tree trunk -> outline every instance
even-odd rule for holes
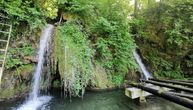
[[[138,0],[135,0],[134,9],[134,17],[137,17],[138,11]]]

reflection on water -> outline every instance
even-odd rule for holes
[[[148,103],[139,105],[135,99],[135,101],[131,100],[124,95],[124,91],[120,90],[119,91],[105,92],[95,93],[97,92],[92,92],[85,94],[83,101],[81,98],[72,98],[72,102],[71,103],[69,99],[65,99],[60,97],[60,93],[56,94],[52,94],[54,98],[46,105],[45,105],[38,109],[39,110],[188,110],[188,109],[163,99],[156,97],[148,97],[147,102]],[[17,102],[1,103],[0,104],[0,110],[13,110],[23,101],[15,101]]]

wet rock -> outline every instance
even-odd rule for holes
[[[36,57],[34,56],[25,56],[24,58],[24,62],[29,63],[37,63],[38,61]]]
[[[34,65],[24,65],[22,66],[17,68],[17,70],[7,71],[6,70],[4,74],[3,75],[2,82],[0,90],[1,91],[0,94],[0,101],[13,100],[17,98],[23,97],[29,90],[30,85],[31,85],[30,83],[32,78],[32,74]]]
[[[109,80],[108,75],[106,71],[101,65],[97,64],[96,63],[94,70],[95,69],[93,81],[94,79],[94,82],[92,82],[92,87],[90,88],[95,89],[104,89],[113,88],[116,86]]]

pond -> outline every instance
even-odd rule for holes
[[[53,98],[52,99],[50,102],[38,109],[39,110],[190,110],[174,103],[168,101],[164,99],[156,97],[157,96],[151,96],[147,98],[147,103],[145,104],[139,104],[137,100],[132,100],[125,96],[124,94],[124,90],[116,90],[118,91],[104,92],[87,92],[84,97],[83,99],[75,97],[76,98],[72,98],[72,102],[70,102],[70,100],[66,98],[62,98],[60,93],[54,92],[54,94],[51,94]],[[0,110],[14,110],[20,105],[24,102],[20,100],[17,101],[0,103]]]

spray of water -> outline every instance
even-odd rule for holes
[[[136,51],[133,51],[133,53],[134,57],[139,65],[141,70],[144,75],[145,79],[148,80],[149,78],[153,78],[152,77],[149,71],[147,70],[140,57]]]
[[[48,24],[43,31],[41,36],[40,43],[40,47],[38,53],[38,64],[37,64],[33,78],[32,87],[32,93],[31,91],[29,99],[24,103],[24,104],[20,106],[17,110],[35,110],[42,106],[43,104],[48,103],[51,99],[51,97],[49,96],[43,96],[39,97],[39,92],[41,76],[42,67],[44,62],[44,58],[45,50],[46,50],[48,41],[51,36],[52,32],[54,28],[54,26],[49,24]]]

